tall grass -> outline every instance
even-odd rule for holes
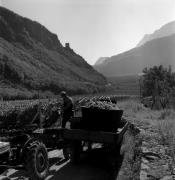
[[[159,131],[160,139],[159,139],[161,144],[167,147],[166,150],[166,154],[171,157],[171,159],[168,164],[169,165],[169,169],[170,169],[172,173],[174,173],[175,157],[175,119],[167,119],[163,121],[160,121],[158,125]]]
[[[166,146],[173,148],[175,150],[175,110],[171,109],[167,109],[160,111],[160,114],[159,115],[157,125],[158,123],[158,128],[160,136],[160,143],[164,145],[168,145]],[[175,153],[175,151],[173,152]]]
[[[175,110],[173,109],[165,109],[160,111],[160,117],[159,115],[158,119],[163,120],[167,120],[172,119],[173,120],[174,119],[175,121]]]
[[[144,126],[148,123],[147,121],[149,118],[146,117],[149,115],[149,109],[145,108],[139,101],[140,100],[132,99],[130,100],[123,101],[118,103],[119,108],[124,110],[124,117],[128,120],[135,124],[138,124],[142,126],[142,125]],[[146,119],[147,119],[147,120],[143,120]]]
[[[126,115],[128,120],[130,120],[135,123],[148,132],[144,139],[150,143],[151,143],[152,139],[153,139],[159,143],[157,144],[163,145],[165,148],[165,154],[171,157],[171,162],[169,162],[169,167],[171,170],[171,166],[173,170],[173,165],[171,164],[175,164],[175,109],[174,109],[152,110],[148,108],[146,108],[138,101],[130,100],[128,101],[119,102],[118,105],[120,108],[124,110],[124,115]],[[154,132],[152,133],[150,135],[149,133],[150,132]],[[153,137],[153,133],[156,136]]]
[[[161,144],[170,146],[173,142],[174,141],[175,143],[175,121],[171,120],[165,120],[167,121],[162,121],[158,122],[158,128],[160,136],[160,142]]]
[[[144,111],[147,109],[142,105],[144,104],[139,103],[139,101],[138,100],[130,99],[130,100],[119,102],[118,104],[121,108],[122,109],[126,110],[124,111],[129,111],[135,113],[139,112],[140,111]]]

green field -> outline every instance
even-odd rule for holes
[[[140,91],[139,82],[139,76],[137,75],[129,75],[131,76],[127,75],[129,76],[116,76],[108,77],[108,81],[112,84],[114,93],[116,94],[131,95],[139,95]]]

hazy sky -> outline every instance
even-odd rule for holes
[[[0,0],[1,5],[21,15],[37,21],[41,23],[51,31],[57,34],[62,44],[69,42],[72,48],[78,53],[85,58],[88,63],[93,64],[100,56],[112,56],[130,49],[136,46],[136,45],[145,34],[151,33],[165,24],[171,21],[175,20],[175,0]]]

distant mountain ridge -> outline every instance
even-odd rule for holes
[[[35,90],[39,88],[44,91],[50,91],[58,94],[62,90],[66,90],[73,93],[80,92],[78,93],[89,92],[95,92],[102,89],[106,83],[106,78],[95,70],[79,55],[72,50],[67,42],[66,47],[61,44],[56,34],[52,33],[39,23],[20,16],[5,8],[0,7],[0,73],[0,79],[4,79],[4,82],[8,82],[15,87],[21,88],[29,90]]]
[[[95,63],[94,65],[99,65],[103,63],[108,57],[102,57],[98,58],[98,59]]]
[[[106,76],[130,75],[132,75],[137,74],[142,72],[143,68],[147,67],[151,67],[155,65],[159,65],[161,64],[168,68],[170,64],[174,70],[175,68],[175,33],[173,33],[172,28],[173,27],[175,22],[174,21],[162,27],[163,29],[156,30],[152,37],[147,35],[141,43],[140,41],[140,45],[130,50],[120,54],[110,57],[100,65],[95,65],[94,68],[101,73]],[[171,30],[167,30],[169,26]],[[167,32],[163,35],[163,32]]]
[[[138,47],[144,44],[149,41],[154,40],[152,39],[157,39],[162,37],[169,36],[175,33],[175,21],[173,21],[171,22],[166,24],[159,29],[154,32],[155,33],[150,34],[146,34],[140,42],[138,43],[137,47]]]

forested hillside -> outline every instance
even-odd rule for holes
[[[68,44],[64,47],[60,42],[56,34],[52,33],[39,23],[20,16],[0,6],[0,65],[1,93],[2,91],[2,87],[13,94],[13,92],[27,93],[31,95],[39,89],[44,92],[58,93],[63,89],[73,93],[80,93],[95,92],[103,89],[103,88],[106,83],[106,79],[89,65],[81,56],[74,52]]]

